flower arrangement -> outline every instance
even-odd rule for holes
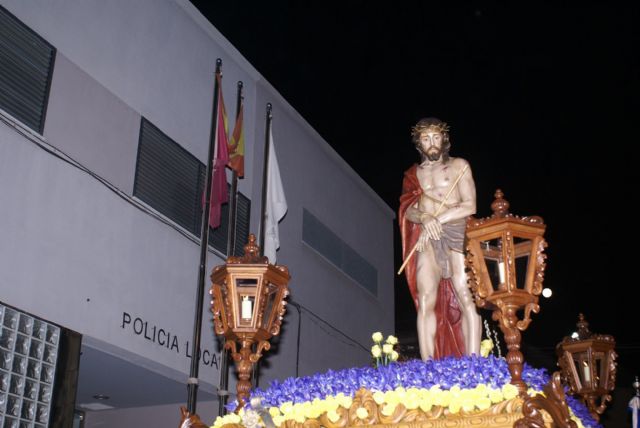
[[[289,378],[281,382],[273,381],[268,389],[252,391],[251,397],[260,397],[264,407],[268,408],[275,424],[282,427],[289,420],[300,423],[323,416],[332,422],[338,420],[343,412],[354,404],[357,391],[363,388],[372,392],[373,398],[383,415],[392,414],[400,403],[407,409],[419,409],[425,412],[437,407],[445,410],[450,414],[461,412],[480,411],[500,402],[511,399],[517,395],[517,389],[510,383],[510,376],[506,360],[491,355],[486,358],[474,355],[460,358],[446,358],[439,360],[396,362],[375,367],[352,368],[299,378]],[[550,379],[545,370],[532,368],[525,364],[522,377],[529,387],[529,394],[537,394]],[[600,427],[580,401],[568,397],[567,402],[579,427]],[[364,406],[355,410],[364,425],[371,416]],[[225,423],[219,417],[214,426],[219,427]],[[230,410],[236,407],[232,402]]]
[[[382,343],[383,337],[382,332],[376,332],[372,334],[372,338],[374,345],[371,349],[371,353],[374,360],[374,367],[386,366],[393,361],[397,361],[399,356],[398,352],[394,350],[394,346],[398,344],[398,340],[394,335],[389,335],[384,343]]]

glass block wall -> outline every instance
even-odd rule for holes
[[[60,338],[60,328],[37,318],[0,304],[0,428],[43,428],[49,426],[54,378]]]

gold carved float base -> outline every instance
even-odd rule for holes
[[[514,426],[515,422],[523,418],[523,399],[518,397],[498,403],[485,410],[468,412],[462,410],[458,413],[452,415],[446,407],[434,406],[427,413],[420,409],[407,409],[403,404],[398,404],[391,415],[383,415],[381,407],[374,401],[372,391],[360,388],[355,395],[350,409],[338,408],[339,419],[332,421],[328,418],[326,413],[315,419],[307,419],[303,424],[289,419],[282,424],[280,428],[347,428],[365,426],[369,428],[427,428],[472,427],[485,427],[510,428]],[[541,412],[545,426],[551,426],[552,418],[545,412]],[[367,415],[363,420],[357,416],[359,407],[367,410]],[[242,427],[238,424],[235,428]]]

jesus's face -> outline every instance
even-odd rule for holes
[[[433,130],[426,130],[420,133],[420,145],[422,153],[431,161],[436,161],[440,159],[442,154],[443,135],[442,132],[437,131]]]

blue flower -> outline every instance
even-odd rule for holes
[[[475,388],[478,384],[486,384],[497,389],[512,381],[505,359],[492,356],[484,357],[473,355],[459,358],[448,357],[438,360],[412,360],[404,362],[395,362],[377,367],[350,368],[336,371],[330,370],[324,373],[303,377],[286,379],[282,382],[274,381],[264,390],[256,389],[251,392],[251,397],[261,397],[263,407],[279,406],[286,402],[301,403],[315,399],[321,399],[341,393],[352,398],[358,389],[363,388],[371,390],[389,391],[398,387],[411,388],[411,387],[428,389],[438,384],[442,390],[448,390],[455,386],[465,389]],[[522,379],[530,387],[540,391],[548,383],[550,378],[545,369],[537,369],[524,364]],[[586,427],[599,427],[583,403],[569,396],[566,400],[574,414],[579,417]],[[234,410],[238,403],[233,402],[227,406],[227,410]]]

